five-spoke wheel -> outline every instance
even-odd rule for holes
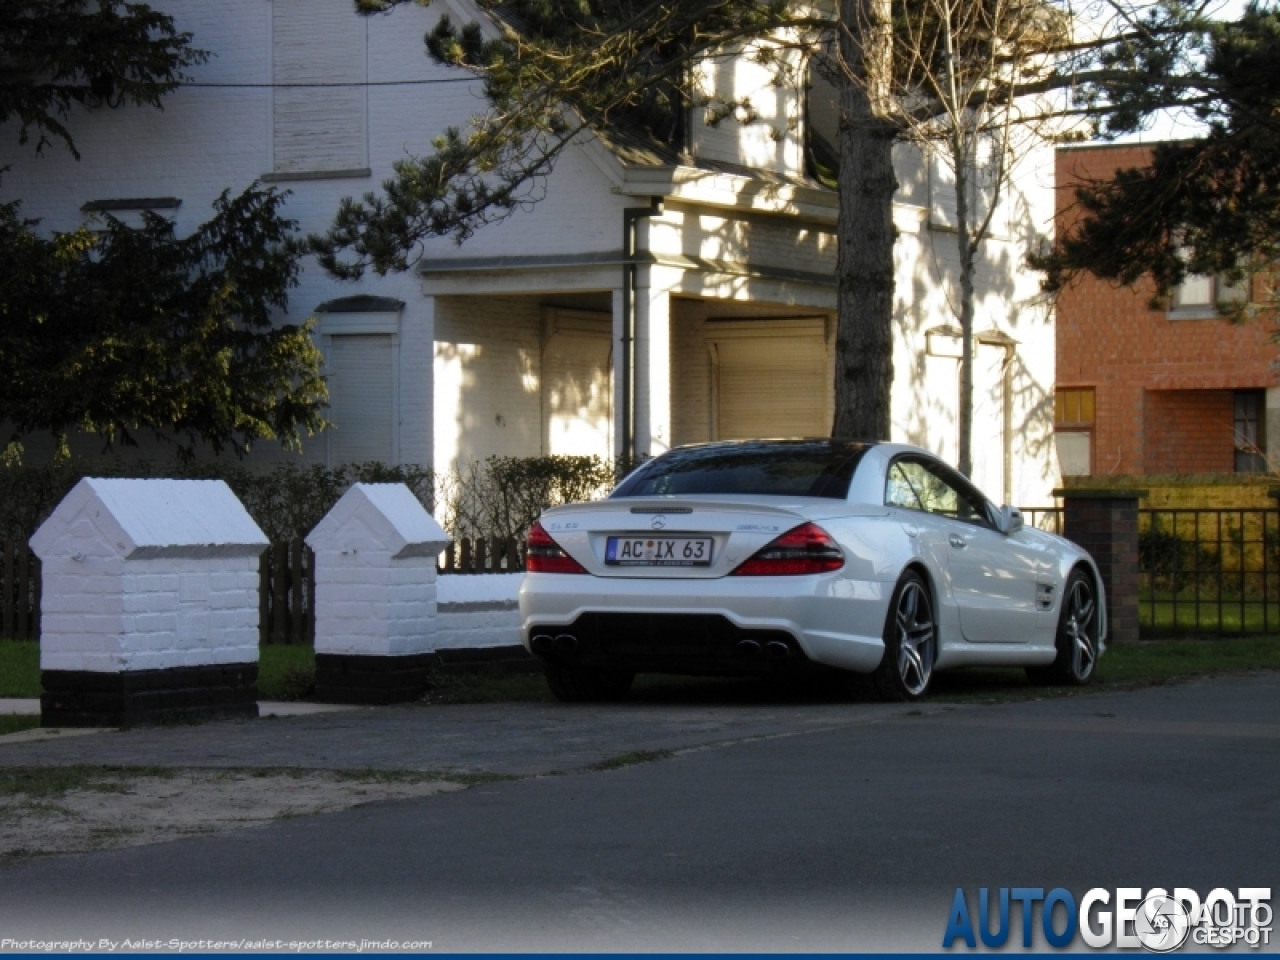
[[[900,701],[918,699],[924,695],[930,683],[936,658],[936,625],[931,594],[923,578],[913,570],[907,570],[899,581],[892,598],[884,635],[884,657],[871,678],[876,690],[883,699]]]
[[[1088,684],[1094,676],[1099,650],[1099,621],[1096,592],[1091,577],[1081,569],[1076,569],[1069,575],[1063,595],[1056,642],[1057,656],[1053,663],[1046,667],[1028,668],[1028,675],[1034,682],[1081,686]]]

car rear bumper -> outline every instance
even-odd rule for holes
[[[635,671],[727,675],[756,675],[802,671],[817,665],[867,673],[879,665],[883,652],[882,635],[891,585],[831,576],[736,578],[705,580],[598,578],[579,575],[527,574],[521,589],[522,640],[530,651],[542,657],[613,666]]]

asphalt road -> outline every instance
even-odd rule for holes
[[[517,724],[538,721],[538,763],[525,762],[522,780],[479,784],[463,792],[281,822],[214,838],[12,863],[0,867],[0,937],[169,938],[254,938],[432,941],[433,949],[748,950],[939,949],[955,887],[1067,887],[1078,896],[1091,887],[1280,887],[1280,674],[1264,675],[999,706],[907,710],[864,705],[776,704],[521,709],[473,727],[473,741],[493,766],[519,767]],[[675,750],[669,758],[607,770],[545,775],[639,748]],[[453,737],[462,714],[409,710],[389,715],[430,743],[433,722]],[[190,741],[210,736],[210,727],[145,734],[133,740],[191,759]],[[104,736],[40,747],[39,762],[75,762],[46,751],[86,749]],[[492,745],[509,723],[515,747],[505,761]],[[111,749],[121,761],[130,737],[118,734]],[[0,763],[34,762],[16,759],[17,746],[0,751]],[[236,725],[221,725],[224,744],[237,741]]]

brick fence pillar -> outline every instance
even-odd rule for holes
[[[384,704],[418,700],[425,689],[437,631],[437,557],[450,540],[404,484],[354,484],[305,539],[315,553],[315,618],[316,699],[328,702]]]
[[[1106,592],[1109,642],[1119,644],[1136,642],[1139,635],[1138,501],[1147,495],[1146,490],[1112,489],[1066,489],[1053,492],[1064,499],[1063,535],[1087,551],[1097,565]]]

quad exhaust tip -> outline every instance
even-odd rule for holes
[[[792,652],[789,645],[780,641],[771,641],[764,646],[767,655],[775,659],[781,659],[789,657]]]
[[[537,654],[544,654],[550,652],[554,643],[553,639],[550,635],[542,634],[532,636],[531,643],[532,651]]]
[[[749,639],[745,639],[738,642],[736,646],[736,651],[740,656],[751,657],[760,655],[762,651],[762,647],[757,641]]]
[[[569,634],[561,634],[554,637],[554,645],[557,652],[564,654],[573,654],[577,652],[580,645],[577,637]]]

